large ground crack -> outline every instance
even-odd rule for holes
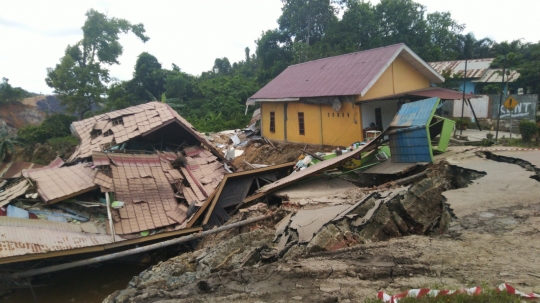
[[[540,182],[540,168],[537,168],[536,166],[529,162],[519,158],[503,156],[495,154],[491,152],[487,151],[483,151],[481,152],[477,152],[477,154],[484,155],[487,159],[499,162],[508,163],[518,165],[524,168],[525,170],[534,172],[536,174],[529,177],[536,180]]]

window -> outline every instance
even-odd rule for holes
[[[298,114],[299,130],[299,134],[301,135],[305,135],[304,118],[304,114],[303,112],[299,112]]]
[[[270,112],[270,131],[271,133],[275,133],[275,112]]]

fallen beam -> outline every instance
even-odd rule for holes
[[[228,225],[221,226],[221,227],[191,235],[169,240],[162,242],[111,254],[73,262],[36,269],[0,276],[0,280],[8,280],[25,278],[47,273],[49,273],[63,270],[112,260],[118,258],[150,251],[156,249],[178,244],[205,237],[205,236],[245,225],[270,218],[273,214],[272,213],[265,215],[256,217]]]

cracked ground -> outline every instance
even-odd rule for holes
[[[185,254],[161,263],[135,277],[126,289],[112,294],[103,302],[159,302],[163,303],[198,302],[360,302],[366,299],[373,299],[380,290],[393,294],[407,289],[423,287],[440,288],[459,288],[486,284],[494,286],[505,281],[526,292],[540,292],[540,265],[538,261],[540,226],[540,184],[533,177],[536,173],[531,167],[539,167],[535,159],[540,159],[540,151],[530,151],[524,156],[520,153],[505,152],[504,156],[510,158],[520,157],[532,166],[527,166],[490,159],[483,153],[467,152],[448,152],[444,157],[453,165],[487,173],[484,177],[475,180],[467,187],[442,192],[455,216],[446,233],[427,236],[414,235],[378,242],[362,244],[335,251],[307,254],[296,254],[290,251],[276,262],[264,264],[258,263],[243,267],[221,266],[218,270],[211,268],[223,263],[224,257],[230,259],[229,263],[242,262],[242,256],[233,254],[241,245],[247,253],[250,248],[270,244],[274,235],[273,229],[261,225],[251,232],[237,235],[226,241],[212,240],[217,243],[210,252],[197,251]],[[197,260],[204,260],[205,266],[197,268]]]

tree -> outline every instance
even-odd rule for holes
[[[540,42],[532,44],[534,43],[524,45],[522,49],[523,59],[519,69],[520,76],[517,80],[518,84],[525,89],[526,93],[540,93]]]
[[[380,23],[380,30],[378,34],[380,35],[381,46],[404,42],[406,44],[418,54],[422,58],[427,59],[431,45],[428,30],[427,22],[424,17],[426,10],[424,6],[411,0],[381,0],[381,2],[375,6],[376,18]]]
[[[14,153],[14,145],[12,141],[9,136],[7,129],[5,127],[1,127],[3,128],[0,128],[0,161],[8,160],[9,162],[10,158],[10,153]]]
[[[336,1],[328,0],[282,0],[283,5],[282,10],[282,14],[278,20],[279,29],[293,38],[295,42],[303,42],[310,46],[314,42],[319,40],[323,37],[328,24],[334,19],[338,19],[335,15],[337,9],[332,4]]]
[[[26,92],[23,90],[19,88],[13,88],[9,83],[9,79],[4,77],[2,79],[2,83],[0,83],[0,104],[6,104],[19,101],[23,98]]]
[[[453,60],[456,55],[456,50],[455,46],[458,42],[458,37],[465,27],[463,24],[459,24],[451,18],[451,14],[448,12],[435,12],[427,15],[427,24],[431,47],[430,46],[429,56],[423,59],[436,61]]]
[[[82,27],[83,33],[83,39],[75,44],[67,47],[64,55],[54,69],[48,67],[46,82],[49,87],[53,88],[55,93],[59,95],[61,102],[69,112],[78,114],[79,119],[83,119],[85,113],[95,105],[101,102],[106,94],[107,86],[110,81],[109,72],[106,66],[120,63],[116,60],[123,52],[123,48],[119,42],[119,34],[131,32],[145,43],[149,38],[144,35],[145,31],[143,24],[132,24],[124,19],[110,18],[105,15],[94,10],[90,9],[86,14],[87,19]]]
[[[262,33],[261,38],[256,40],[257,48],[256,52],[259,63],[259,69],[257,73],[257,76],[259,83],[264,84],[271,80],[285,69],[292,61],[292,56],[291,47],[292,43],[289,37],[284,33],[278,30],[269,30]]]
[[[467,60],[477,58],[486,58],[492,55],[491,47],[493,46],[493,40],[486,38],[481,39],[477,40],[473,33],[469,33],[465,35],[459,35],[457,38],[457,43],[455,47],[456,55],[456,59]]]
[[[135,67],[133,78],[128,85],[142,102],[152,99],[157,99],[164,91],[165,79],[165,75],[161,65],[158,61],[156,57],[146,52],[142,52],[138,57]],[[153,96],[154,98],[149,97],[149,95]]]

